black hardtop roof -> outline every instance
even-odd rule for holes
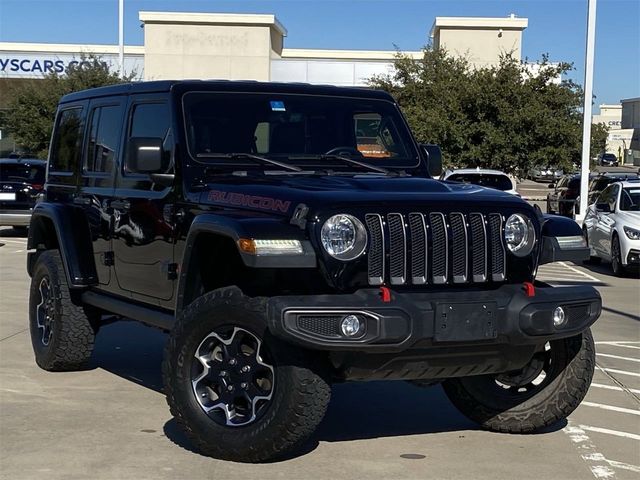
[[[33,158],[0,158],[0,164],[15,164],[38,165],[46,165],[47,161],[45,160]]]
[[[164,80],[162,81],[154,81],[127,83],[95,88],[71,93],[62,97],[60,103],[72,102],[107,96],[136,94],[141,93],[160,93],[175,90],[181,93],[189,91],[239,92],[260,93],[284,93],[336,96],[349,96],[389,100],[394,101],[388,92],[360,87],[340,87],[328,85],[315,85],[300,83],[288,83],[218,80]]]

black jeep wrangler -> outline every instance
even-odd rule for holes
[[[581,260],[589,256],[579,226],[569,219],[544,215],[513,195],[481,187],[433,180],[442,168],[438,147],[417,145],[395,101],[385,92],[353,88],[247,82],[164,81],[111,86],[67,95],[60,101],[52,139],[44,196],[34,209],[29,231],[30,331],[37,364],[47,370],[74,370],[87,365],[101,321],[117,316],[137,320],[170,332],[162,368],[167,399],[173,415],[200,451],[215,457],[246,462],[264,461],[294,450],[312,433],[325,414],[332,381],[407,380],[425,386],[441,382],[448,397],[464,414],[489,430],[531,433],[566,417],[579,405],[591,383],[595,350],[589,327],[601,313],[601,298],[591,286],[553,288],[535,281],[538,265],[559,260]]]

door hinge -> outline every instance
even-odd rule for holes
[[[103,253],[103,264],[106,266],[113,266],[114,264],[114,252],[112,251],[108,251]]]
[[[168,279],[171,280],[176,280],[178,276],[178,264],[176,263],[169,263],[168,268]]]

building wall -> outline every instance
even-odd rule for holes
[[[640,166],[640,97],[636,98],[621,100],[622,106],[622,129],[633,129],[632,137],[625,155],[625,163],[632,163],[635,165]]]
[[[504,30],[501,34],[497,29],[487,30],[470,30],[461,28],[442,29],[440,33],[439,45],[454,55],[465,57],[475,66],[482,67],[497,64],[501,55],[512,53],[516,59],[521,59],[521,43],[522,31]]]
[[[282,37],[286,34],[273,15],[195,14],[156,12],[139,12],[140,20],[144,22],[145,60],[145,79],[150,80],[195,78],[240,80],[245,79],[268,81],[270,77],[272,54],[277,57],[282,49]]]

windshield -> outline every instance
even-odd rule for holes
[[[16,163],[17,164],[0,164],[0,181],[9,182],[18,182],[39,184],[43,184],[45,179],[45,169],[44,165],[40,166]]]
[[[623,188],[620,201],[620,210],[629,211],[640,211],[640,186],[639,187]]]
[[[473,184],[495,189],[504,191],[511,190],[513,187],[511,180],[506,175],[484,174],[476,174],[472,173],[456,174],[455,173],[447,178],[447,180]]]
[[[221,93],[191,92],[184,95],[183,100],[188,149],[191,155],[200,161],[239,164],[238,159],[229,159],[229,153],[246,153],[285,161],[292,164],[307,164],[322,167],[328,160],[320,157],[326,153],[354,158],[375,165],[394,167],[415,167],[418,162],[412,139],[397,109],[391,102],[373,99],[308,95],[248,93]]]

